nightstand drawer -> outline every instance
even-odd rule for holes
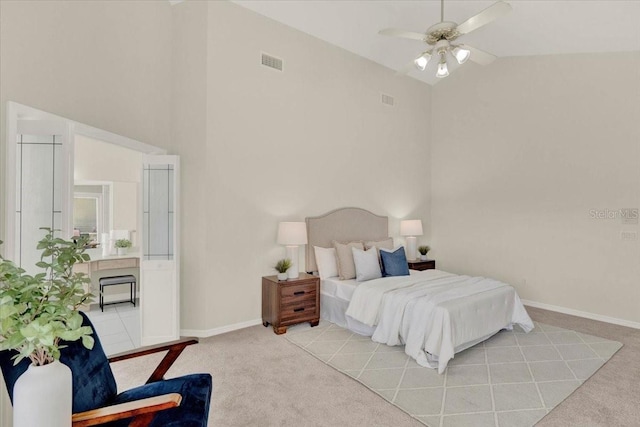
[[[318,317],[315,299],[312,300],[307,300],[295,305],[286,306],[281,308],[281,324],[299,323],[307,319]]]
[[[281,289],[281,304],[282,306],[299,303],[299,302],[307,300],[315,300],[317,291],[315,283],[309,283],[307,284],[298,285],[292,286],[286,286]]]

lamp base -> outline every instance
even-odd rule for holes
[[[295,279],[299,277],[299,271],[298,260],[299,262],[298,246],[286,246],[286,256],[290,259],[292,264],[290,268],[286,271],[289,279]]]
[[[406,253],[407,259],[412,261],[417,259],[417,238],[413,236],[407,236],[406,239],[407,248]]]

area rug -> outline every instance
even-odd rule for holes
[[[527,335],[517,328],[512,331],[501,331],[488,340],[458,354],[450,362],[444,374],[439,375],[436,370],[422,367],[404,353],[404,346],[391,347],[373,342],[370,338],[358,335],[329,322],[321,321],[319,326],[312,328],[308,324],[298,325],[289,329],[285,337],[323,362],[356,380],[429,427],[457,426],[524,427],[532,426],[572,393],[622,347],[621,343],[540,323]]]

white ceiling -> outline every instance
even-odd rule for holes
[[[640,51],[640,0],[510,0],[513,10],[507,15],[471,33],[459,38],[461,42],[486,51],[500,57],[574,53]],[[440,0],[387,1],[377,0],[234,0],[235,3],[395,70],[404,67],[423,51],[426,45],[419,41],[386,37],[377,34],[379,30],[392,27],[423,33],[431,25],[440,21]],[[459,24],[495,2],[491,0],[445,0],[445,21],[453,21]],[[428,67],[425,72],[411,71],[410,76],[431,84],[436,83],[435,71]],[[498,66],[498,62],[489,66]]]

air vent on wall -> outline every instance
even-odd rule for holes
[[[394,106],[394,99],[392,96],[384,94],[381,94],[381,101],[382,103],[390,106]]]
[[[277,58],[273,56],[263,53],[262,52],[262,57],[261,61],[262,65],[272,68],[276,70],[281,71],[283,70],[283,63],[282,59]]]

